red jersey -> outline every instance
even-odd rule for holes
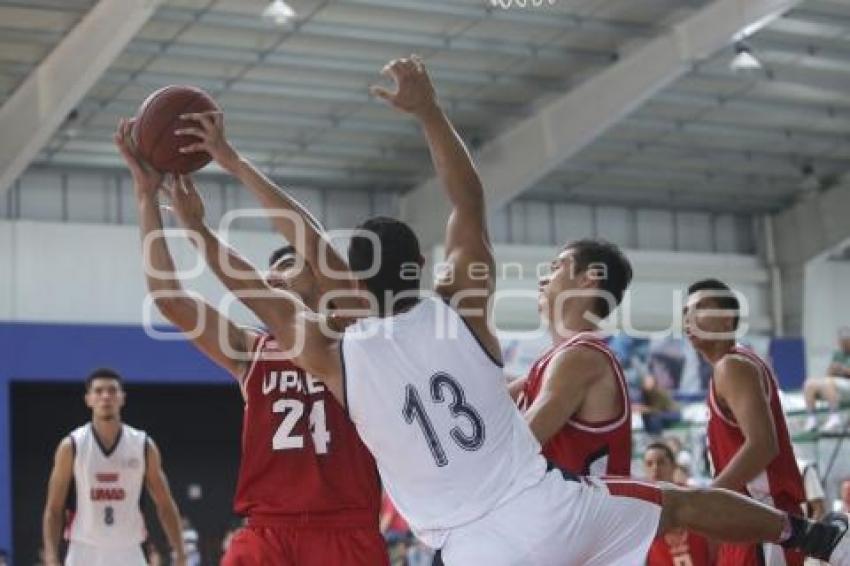
[[[778,392],[778,384],[771,368],[751,350],[737,346],[730,353],[747,359],[757,367],[761,377],[772,415],[779,447],[779,453],[763,472],[748,483],[744,492],[755,499],[777,508],[799,514],[801,506],[805,501],[803,482],[795,458]],[[717,402],[714,382],[712,379],[709,394],[709,404],[710,412],[707,435],[710,455],[715,472],[715,476],[721,473],[744,444],[745,439],[733,416],[725,412]]]
[[[711,559],[707,540],[702,536],[683,530],[676,529],[668,532],[655,538],[650,548],[647,559],[647,566],[711,566]]]
[[[242,455],[234,507],[236,513],[256,519],[297,515],[303,520],[322,513],[326,519],[345,513],[348,521],[377,528],[381,499],[380,483],[375,462],[361,441],[345,411],[322,383],[283,357],[271,335],[263,335],[257,340],[251,364],[241,382],[245,404],[242,437]]]
[[[626,381],[621,367],[613,352],[604,341],[592,333],[584,332],[551,348],[534,363],[528,375],[518,402],[521,410],[526,410],[532,405],[542,389],[546,370],[550,362],[558,353],[571,348],[590,348],[604,353],[618,383],[618,400],[621,407],[620,415],[610,421],[590,423],[575,417],[570,418],[561,430],[552,437],[543,448],[543,455],[560,468],[579,475],[608,476],[631,476],[631,410]]]

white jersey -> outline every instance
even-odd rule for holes
[[[393,502],[419,537],[431,546],[441,547],[449,530],[482,517],[510,498],[544,479],[547,464],[540,454],[541,448],[508,393],[502,367],[493,361],[458,314],[438,298],[423,298],[413,309],[392,317],[363,319],[346,330],[340,348],[349,413],[363,441],[375,457],[383,483]]]
[[[124,424],[112,449],[107,452],[98,438],[91,423],[75,429],[70,435],[74,446],[74,465],[73,470],[76,492],[76,511],[70,529],[70,540],[100,548],[116,548],[142,544],[146,537],[146,531],[140,507],[146,464],[146,433]]]

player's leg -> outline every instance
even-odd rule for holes
[[[823,521],[816,523],[778,510],[731,491],[719,489],[687,489],[664,484],[662,490],[664,499],[659,531],[663,532],[672,528],[685,528],[725,542],[755,543],[766,542],[778,544],[786,548],[797,549],[812,557],[830,561],[834,565],[850,565],[850,540],[845,535],[848,528],[847,517],[830,514]]]

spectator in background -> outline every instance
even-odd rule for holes
[[[0,549],[0,566],[9,566],[9,560],[7,551],[4,549]]]
[[[838,432],[844,429],[844,424],[840,415],[840,406],[842,402],[850,402],[850,327],[843,327],[838,331],[839,347],[834,354],[828,368],[826,377],[809,377],[804,384],[804,395],[808,415],[805,426],[805,431],[812,432],[818,430],[818,423],[815,411],[817,399],[824,399],[828,404],[830,412],[826,422],[821,429],[822,432]]]
[[[816,464],[802,459],[796,459],[803,479],[806,501],[803,508],[804,516],[815,521],[820,520],[826,513],[826,501],[823,486],[820,480]]]
[[[186,558],[186,566],[201,566],[201,556],[199,546],[199,536],[198,532],[194,527],[188,517],[183,516],[182,519],[182,530],[184,542],[184,551]]]
[[[657,537],[653,542],[647,558],[647,566],[675,566],[685,564],[692,566],[709,566],[712,562],[709,544],[705,538],[694,533],[679,529],[675,529]],[[647,478],[653,481],[675,482],[674,478],[677,467],[674,453],[666,443],[656,442],[648,446],[644,454],[644,467]]]
[[[834,511],[846,513],[850,513],[850,478],[845,478],[840,485],[840,499],[834,502]]]
[[[664,429],[681,421],[681,413],[677,405],[668,392],[658,385],[658,381],[653,375],[647,374],[642,378],[639,402],[635,404],[635,408],[641,415],[645,432],[652,436],[660,436]]]
[[[391,565],[406,564],[407,558],[408,545],[412,538],[408,524],[396,509],[388,495],[385,492],[382,497],[381,508],[379,519],[379,528],[386,541]]]

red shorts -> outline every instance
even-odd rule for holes
[[[357,526],[330,526],[326,524],[294,524],[285,522],[249,521],[248,525],[235,534],[222,559],[220,566],[389,566],[386,544],[378,529],[377,524],[369,527]]]

